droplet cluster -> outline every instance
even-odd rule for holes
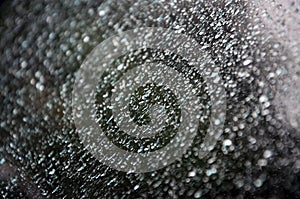
[[[282,39],[286,33],[280,31],[285,25],[275,20],[273,11],[243,0],[179,1],[109,0],[105,1],[79,0],[52,1],[48,0],[34,0],[30,1],[12,0],[3,3],[0,8],[0,132],[0,194],[5,198],[41,197],[48,198],[142,198],[146,197],[165,198],[235,198],[295,198],[300,197],[300,139],[298,109],[287,105],[287,113],[280,110],[277,95],[287,93],[293,105],[299,100],[299,95],[292,95],[296,90],[292,84],[299,81],[299,54],[295,54],[294,48],[288,48],[300,43]],[[223,134],[216,146],[205,158],[199,159],[197,152],[205,127],[198,129],[199,136],[182,159],[158,171],[142,174],[125,173],[116,171],[100,163],[85,149],[79,139],[72,118],[72,90],[75,74],[87,55],[97,44],[113,35],[125,30],[153,26],[169,28],[193,37],[212,58],[219,70],[226,90],[227,103],[226,118]],[[295,1],[288,1],[287,7],[281,9],[280,3],[271,2],[282,13],[287,13],[292,16],[299,14],[300,4]],[[285,76],[291,68],[295,68],[292,80]],[[209,121],[208,117],[202,120]]]

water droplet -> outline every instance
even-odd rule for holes
[[[259,99],[260,102],[263,103],[268,101],[268,97],[265,95],[261,95]]]
[[[196,176],[196,172],[194,171],[192,171],[188,173],[188,177],[195,177]]]
[[[53,169],[48,173],[51,175],[53,175],[55,173],[55,169]]]
[[[265,159],[259,159],[257,164],[262,167],[266,166],[267,164],[267,160]]]
[[[90,40],[89,36],[85,36],[83,40],[83,42],[88,43]]]
[[[213,174],[217,173],[217,172],[216,168],[210,168],[212,169],[208,169],[206,172],[206,175],[209,176],[213,175]]]
[[[225,146],[229,146],[232,145],[232,141],[228,139],[227,139],[223,141],[223,145]]]
[[[265,157],[266,159],[271,157],[272,155],[272,151],[269,150],[265,150],[263,155],[264,159]]]
[[[252,63],[252,60],[248,59],[249,60],[245,60],[243,63],[244,66],[246,66]]]

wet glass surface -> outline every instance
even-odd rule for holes
[[[197,1],[113,1],[72,0],[58,1],[39,0],[25,1],[14,0],[2,2],[0,10],[0,103],[0,195],[5,198],[206,198],[300,198],[300,116],[300,109],[298,104],[300,97],[300,41],[298,34],[300,30],[299,1],[270,0],[260,1],[229,0]],[[181,158],[158,170],[145,173],[136,173],[119,171],[103,163],[90,152],[80,137],[74,121],[72,97],[76,73],[90,53],[98,44],[121,32],[142,27],[159,27],[177,31],[194,39],[211,58],[224,86],[226,98],[226,115],[222,132],[213,148],[206,156],[199,158],[199,150],[209,127],[213,96],[205,89],[206,81],[189,69],[191,64],[181,57],[159,50],[132,51],[126,57],[121,57],[114,63],[117,70],[149,61],[158,60],[194,81],[199,81],[204,88],[196,86],[201,92],[201,121],[194,141]],[[127,128],[122,122],[123,117],[115,118],[115,125],[110,123],[110,115],[116,112],[109,112],[99,123],[118,145],[124,144],[124,150],[145,153],[163,146],[172,139],[177,128],[178,118],[182,115],[178,107],[180,101],[170,89],[155,85],[146,84],[133,90],[129,105],[132,120],[141,128],[153,121],[153,115],[157,117],[158,132],[167,131],[167,136],[160,135],[157,142],[150,140],[152,144],[145,144],[144,138],[132,139],[125,133],[114,140],[115,129],[117,124]],[[98,93],[98,117],[102,118],[103,104],[111,84],[105,84],[105,74]],[[166,127],[161,129],[159,121],[168,121]],[[153,104],[166,107],[164,111],[160,112],[161,108],[155,109]],[[108,76],[111,82],[116,81],[109,70]],[[163,93],[157,98],[153,95]],[[170,122],[164,117],[171,117]]]

